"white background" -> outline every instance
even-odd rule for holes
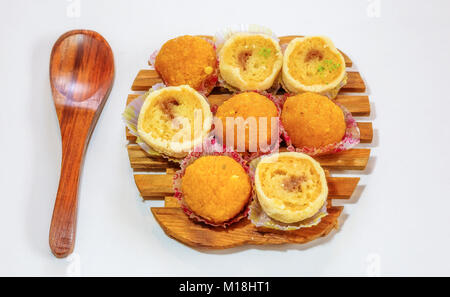
[[[449,149],[450,105],[450,1],[394,1],[382,0],[340,1],[231,1],[76,1],[0,1],[0,140],[0,275],[163,275],[215,276],[226,275],[251,276],[274,275],[282,276],[333,275],[450,275],[450,215]],[[149,212],[149,205],[162,205],[161,202],[143,203],[135,186],[128,159],[121,116],[131,84],[139,69],[146,68],[148,56],[166,40],[182,34],[212,34],[218,29],[240,23],[254,23],[268,26],[280,35],[299,34],[321,34],[330,36],[338,47],[349,55],[367,83],[373,112],[371,117],[375,130],[371,159],[354,196],[344,209],[340,230],[325,238],[306,245],[244,247],[221,251],[197,251],[167,237]],[[76,256],[70,260],[53,258],[48,246],[48,231],[58,184],[61,156],[61,141],[48,78],[49,59],[52,45],[63,32],[80,28],[96,30],[106,38],[114,51],[116,70],[115,84],[94,132],[87,152],[79,194],[79,208]]]

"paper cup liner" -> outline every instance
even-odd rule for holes
[[[218,59],[216,59],[216,66],[214,72],[210,74],[203,80],[201,86],[196,90],[205,96],[208,96],[212,91],[217,84],[219,75],[218,64]],[[158,49],[153,52],[150,56],[148,62],[149,65],[158,72],[158,71],[155,66],[155,64],[156,58],[160,50]],[[213,46],[214,50],[216,50],[216,46],[214,42],[207,38],[201,38],[205,40]],[[166,81],[160,76],[163,81],[165,85],[168,85]]]
[[[284,231],[290,231],[297,230],[303,228],[308,228],[319,224],[323,217],[327,216],[326,202],[322,207],[315,215],[309,218],[299,222],[293,223],[284,223],[276,220],[270,217],[264,212],[259,203],[257,197],[254,197],[250,205],[249,218],[254,225],[259,228],[267,228]]]
[[[333,102],[343,110],[346,125],[346,129],[345,134],[342,140],[338,142],[333,143],[320,147],[306,147],[298,148],[293,146],[290,136],[281,123],[280,127],[282,130],[282,136],[286,143],[288,151],[292,151],[304,153],[311,156],[318,156],[322,155],[338,153],[352,148],[357,145],[360,141],[360,131],[357,125],[356,121],[352,116],[351,112],[341,104]],[[286,94],[281,100],[283,105],[289,95]]]
[[[239,33],[262,34],[272,38],[275,42],[279,43],[279,39],[270,29],[263,26],[253,24],[249,25],[245,25],[243,24],[221,30],[217,32],[214,37],[214,41],[217,52],[218,53],[226,41],[230,38],[235,34]],[[237,93],[241,91],[237,88],[227,83],[221,76],[219,72],[217,85],[233,93]],[[274,81],[273,85],[265,91],[272,94],[276,94],[281,87],[281,70],[279,74]]]
[[[244,218],[248,215],[250,201],[251,197],[249,198],[249,202],[238,215],[223,223],[219,224],[214,223],[202,217],[197,215],[191,210],[189,208],[185,202],[181,187],[182,178],[184,175],[187,167],[200,157],[207,156],[229,156],[239,163],[244,169],[247,174],[249,174],[249,169],[246,161],[238,153],[226,148],[221,145],[212,137],[211,137],[204,141],[202,147],[196,149],[192,152],[181,162],[180,169],[174,174],[173,181],[173,186],[175,194],[175,198],[179,201],[181,207],[185,213],[190,218],[198,222],[215,227],[221,227],[226,228]]]
[[[276,220],[267,215],[262,208],[258,200],[256,190],[253,190],[253,197],[249,207],[249,213],[248,217],[251,222],[257,227],[262,228],[267,228],[284,231],[288,231],[297,230],[303,228],[308,228],[316,225],[320,223],[321,219],[328,215],[327,210],[327,203],[326,201],[319,211],[311,217],[307,219],[298,222],[292,223],[284,223]],[[257,158],[252,161],[249,165],[249,169],[253,178],[252,180],[254,181],[254,176],[257,165],[262,158]],[[253,183],[253,189],[255,189],[255,185]]]
[[[125,110],[122,114],[122,118],[124,122],[132,135],[136,136],[136,143],[151,157],[162,157],[172,162],[180,163],[182,159],[177,159],[166,155],[153,149],[140,138],[137,129],[138,120],[141,109],[149,93],[166,87],[163,83],[159,83],[154,85],[149,91],[144,94],[139,96],[132,101],[126,106]]]
[[[282,101],[282,97],[274,95],[265,91],[254,91],[239,91],[235,94],[254,92],[264,96],[274,103],[277,109],[277,127],[278,133],[277,138],[271,146],[266,150],[259,150],[259,148],[257,152],[239,152],[244,160],[248,162],[260,156],[265,155],[271,154],[279,151],[280,145],[283,139],[282,136],[284,129],[281,128],[281,119]],[[218,107],[216,104],[211,109],[214,115],[216,114]],[[220,139],[217,135],[215,138],[219,144],[224,145]]]

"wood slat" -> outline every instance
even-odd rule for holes
[[[342,87],[341,91],[344,92],[361,92],[361,93],[366,91],[366,87],[364,82],[359,72],[355,72],[349,71],[347,72],[348,76],[348,79],[347,84]]]
[[[372,123],[368,122],[357,122],[357,124],[360,130],[360,139],[361,143],[371,143],[373,139],[373,132]],[[129,132],[128,128],[126,128],[126,136],[127,140],[131,143],[135,143],[136,139],[136,136],[135,136]]]
[[[316,160],[324,167],[328,169],[343,170],[364,170],[368,162],[370,154],[370,149],[351,149],[339,153],[328,155],[315,157]],[[157,159],[148,157],[146,153],[136,145],[131,144],[127,146],[131,167],[135,170],[147,170],[151,171],[157,169],[164,170],[168,167],[177,167],[178,164],[170,162],[162,158]],[[283,149],[279,150],[283,152]]]
[[[344,106],[351,112],[353,116],[369,116],[371,109],[369,99],[369,97],[365,95],[338,95],[335,99],[336,102]],[[219,106],[233,95],[229,94],[212,94],[208,96],[208,100],[211,105],[215,105]],[[129,94],[127,98],[127,105],[133,100],[137,98],[141,94]]]
[[[140,192],[142,197],[147,198],[160,197],[161,199],[166,196],[174,195],[173,185],[172,187],[173,175],[171,174],[136,174],[134,176],[137,188]],[[349,199],[353,193],[360,179],[356,177],[327,177],[327,182],[329,190],[328,199]]]
[[[131,89],[134,91],[147,91],[152,86],[157,83],[161,83],[162,81],[158,74],[155,70],[151,69],[145,69],[139,71],[137,76],[134,81]],[[342,87],[341,92],[364,92],[366,88],[363,80],[359,73],[352,71],[348,71],[348,80],[346,85]]]
[[[168,168],[177,168],[178,164],[169,161],[163,158],[158,158],[150,157],[137,145],[128,145],[127,148],[131,166],[135,170],[140,171],[144,170],[145,171],[164,171]]]
[[[342,170],[363,170],[366,168],[370,155],[370,149],[352,149],[338,153],[327,155],[322,156],[314,157],[321,165],[321,166],[329,169]]]
[[[338,95],[334,100],[338,103],[343,105],[345,107],[351,112],[353,116],[358,116],[362,117],[365,116],[369,116],[371,112],[371,108],[369,100],[369,97],[365,95]]]
[[[370,104],[368,96],[360,96],[342,95],[338,95],[335,100],[347,108],[351,112],[353,116],[370,116]],[[373,133],[372,124],[368,122],[363,123],[357,123],[360,129],[361,135],[361,143],[371,143],[373,138]],[[215,105],[220,106],[225,101],[233,95],[229,94],[215,94],[208,97],[211,105]],[[129,132],[128,128],[126,128],[126,138],[131,142],[135,142],[136,137]],[[127,100],[127,104],[139,96],[141,94],[129,94]]]
[[[164,199],[164,207],[179,207],[179,203],[177,199],[173,196],[166,196]]]
[[[372,143],[373,137],[373,130],[372,123],[370,122],[357,122],[358,127],[360,131],[360,142],[363,143]]]
[[[334,100],[338,103],[344,106],[351,112],[353,116],[369,116],[371,109],[369,99],[369,97],[365,95],[338,95]],[[219,106],[233,95],[231,94],[212,94],[208,96],[208,100],[211,105],[215,105]],[[133,100],[137,98],[141,94],[129,94],[127,98],[127,105]]]
[[[174,193],[172,183],[173,179],[173,175],[164,174],[158,175],[160,174],[149,175],[135,174],[134,177],[136,185],[140,193],[143,198],[151,198],[155,197],[162,198],[166,196],[173,195]]]
[[[256,228],[249,220],[244,219],[236,223],[225,229],[220,227],[213,227],[197,223],[192,220],[178,207],[153,207],[151,210],[154,216],[167,235],[187,245],[198,248],[224,249],[247,244],[257,245],[266,244],[301,243],[305,243],[320,237],[326,236],[329,232],[338,227],[338,218],[342,211],[343,207],[328,207],[328,215],[322,219],[318,225],[293,231],[285,231],[281,232],[274,230]]]
[[[336,101],[344,106],[351,112],[353,116],[370,116],[370,104],[368,96],[361,96],[341,95],[337,95]],[[367,122],[368,123],[358,123],[361,133],[361,143],[371,143],[373,136],[372,124]],[[229,94],[217,94],[211,95],[208,98],[211,104],[219,106],[226,100],[232,96]],[[124,128],[126,129],[126,138],[131,142],[135,142],[136,137],[129,132],[128,128]],[[127,104],[139,96],[141,94],[129,94],[127,100]]]

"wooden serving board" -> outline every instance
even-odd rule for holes
[[[189,246],[200,248],[224,249],[247,244],[251,245],[297,243],[305,243],[326,235],[338,226],[338,219],[344,206],[333,206],[332,199],[349,199],[358,185],[359,177],[332,177],[330,172],[342,170],[365,170],[370,157],[370,149],[364,148],[354,148],[340,153],[314,158],[325,168],[329,190],[328,201],[328,214],[318,225],[294,231],[280,231],[262,228],[256,228],[249,220],[245,219],[225,229],[220,227],[213,227],[192,221],[179,206],[178,201],[173,197],[172,178],[179,165],[168,161],[163,158],[154,158],[147,155],[136,143],[136,138],[126,129],[127,148],[131,166],[134,171],[134,178],[138,189],[143,199],[160,200],[165,200],[164,207],[155,207],[151,208],[153,215],[167,235]],[[350,93],[365,93],[366,87],[358,71],[348,71],[348,81],[335,100],[343,105],[355,116],[367,118],[370,114],[370,103],[367,95],[355,94]],[[146,91],[155,84],[162,81],[155,70],[145,69],[139,71],[131,87],[131,91]],[[372,123],[368,121],[358,122],[361,134],[361,143],[371,143],[373,136]],[[208,98],[211,104],[220,105],[232,95],[226,90],[217,87]],[[280,44],[287,43],[297,36],[286,36],[280,38]],[[141,94],[133,93],[128,95],[127,104]],[[348,56],[343,53],[347,67],[352,67],[352,62]],[[207,38],[211,36],[202,36]]]

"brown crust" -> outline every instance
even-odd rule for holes
[[[304,60],[304,62],[308,62],[314,59],[319,59],[321,61],[323,58],[323,53],[320,51],[316,49],[311,49],[307,54]]]
[[[291,192],[301,192],[301,184],[306,180],[304,176],[296,176],[292,175],[287,177],[286,177],[283,182],[283,188],[288,191]]]
[[[174,119],[173,106],[178,106],[179,104],[179,102],[174,98],[166,98],[160,102],[160,107],[162,111],[166,114],[167,114],[170,119]]]
[[[238,58],[239,63],[244,71],[246,70],[246,66],[249,58],[251,57],[252,53],[251,51],[243,51],[239,53]]]

